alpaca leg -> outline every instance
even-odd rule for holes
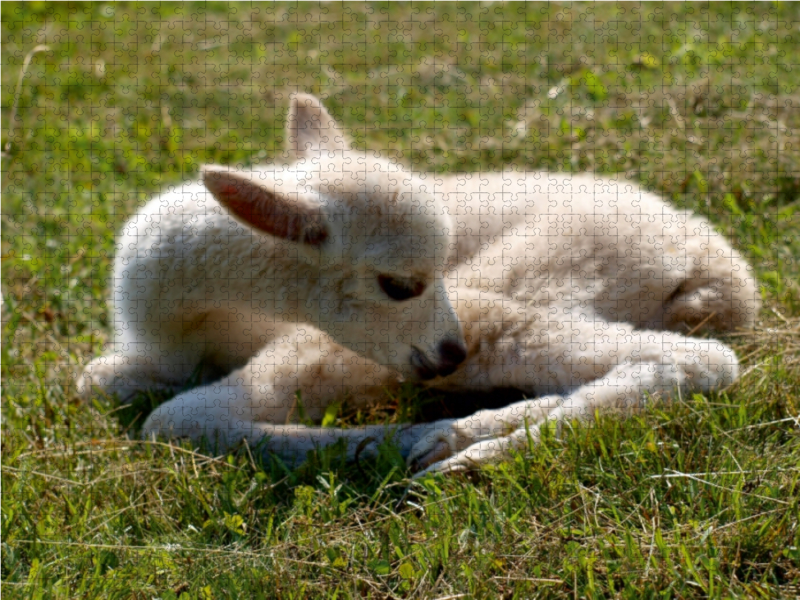
[[[414,447],[409,457],[410,462],[425,472],[461,470],[485,463],[508,454],[511,449],[523,447],[529,440],[528,426],[535,440],[538,430],[548,419],[563,420],[580,417],[591,419],[596,409],[612,408],[625,409],[640,405],[646,394],[668,395],[676,389],[704,392],[730,385],[738,376],[738,362],[731,349],[717,341],[686,338],[673,333],[644,331],[632,333],[633,338],[607,347],[608,352],[623,350],[626,355],[606,375],[582,386],[564,397],[552,396],[519,402],[502,409],[481,411],[472,416],[441,425]],[[519,382],[519,387],[525,389],[524,382]]]
[[[258,351],[252,333],[253,326],[244,333],[246,326],[227,317],[227,313],[213,314],[204,316],[199,325],[192,325],[190,333],[163,325],[160,339],[151,340],[124,334],[125,327],[117,325],[118,341],[114,342],[109,353],[92,360],[78,377],[76,383],[80,396],[87,399],[96,393],[116,395],[122,403],[128,403],[140,392],[178,390],[190,384],[205,384],[218,379],[247,363]],[[297,333],[297,328],[293,323],[270,326],[267,332],[259,331],[260,337],[277,336],[285,338]]]
[[[308,452],[344,440],[347,458],[352,461],[360,451],[365,456],[372,455],[384,440],[391,439],[396,443],[402,455],[407,456],[415,444],[440,424],[403,425],[399,426],[375,425],[351,429],[312,427],[300,424],[265,421],[265,416],[286,414],[289,418],[297,417],[297,400],[302,398],[307,407],[306,412],[314,414],[342,396],[332,388],[327,388],[328,396],[311,393],[295,392],[295,385],[276,384],[262,384],[250,379],[249,365],[217,383],[187,391],[156,408],[147,419],[142,430],[143,437],[148,438],[156,435],[168,437],[187,437],[198,443],[205,438],[220,451],[227,451],[246,439],[249,443],[258,445],[265,454],[275,454],[290,464],[297,464],[305,459]],[[361,390],[379,394],[383,388],[369,386]]]
[[[244,440],[259,447],[265,454],[275,454],[289,464],[296,465],[303,461],[309,452],[344,440],[347,460],[353,460],[360,450],[363,456],[373,455],[383,440],[391,439],[397,444],[403,456],[407,456],[411,449],[429,429],[418,426],[394,426],[374,425],[350,429],[314,427],[294,423],[282,424],[253,420],[253,411],[238,401],[250,392],[247,386],[237,387],[228,382],[225,386],[209,386],[188,391],[160,406],[148,417],[142,431],[143,437],[148,438],[157,435],[171,438],[186,437],[197,443],[204,439],[212,443],[218,451],[225,452],[235,447]],[[267,393],[263,396],[267,402],[291,402],[295,399]]]
[[[78,393],[83,399],[88,399],[97,393],[116,395],[122,403],[130,403],[139,392],[169,390],[185,385],[196,365],[169,365],[150,356],[113,353],[96,358],[89,363],[76,381]]]
[[[431,425],[389,426],[377,425],[352,429],[312,427],[289,422],[303,414],[309,420],[320,420],[330,404],[349,397],[358,404],[366,404],[380,397],[386,388],[398,385],[398,375],[333,343],[326,335],[305,329],[294,336],[286,336],[269,344],[244,367],[212,384],[186,391],[155,409],[143,426],[142,436],[187,437],[197,442],[205,438],[224,451],[236,446],[244,439],[292,464],[302,461],[309,451],[344,440],[348,459],[353,459],[359,451],[366,455],[372,454],[383,440],[392,437],[405,457],[420,439],[429,433]]]

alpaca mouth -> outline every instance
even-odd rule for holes
[[[423,381],[433,379],[439,374],[436,365],[421,351],[416,347],[412,347],[412,350],[410,362],[415,370],[415,375],[418,379]]]

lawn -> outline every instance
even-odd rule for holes
[[[800,592],[800,66],[800,4],[331,4],[2,2],[2,593],[9,598],[268,598],[797,597]],[[765,305],[755,330],[726,337],[744,363],[742,378],[725,392],[653,404],[628,418],[602,413],[591,427],[576,422],[509,460],[468,476],[427,478],[409,487],[409,472],[393,448],[384,448],[377,461],[345,464],[336,449],[319,452],[294,471],[254,457],[248,448],[218,457],[187,445],[139,441],[137,431],[153,398],[120,408],[111,398],[81,403],[72,378],[109,340],[108,294],[115,234],[139,205],[161,189],[193,176],[205,162],[248,165],[281,159],[288,95],[297,89],[318,94],[360,147],[378,150],[420,170],[465,171],[517,168],[622,173],[677,205],[706,215],[755,265]],[[369,414],[344,410],[334,419],[339,426],[396,421],[455,406],[457,400],[406,389]]]

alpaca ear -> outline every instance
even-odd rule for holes
[[[298,93],[291,96],[289,113],[287,121],[287,128],[288,150],[296,159],[302,159],[312,154],[324,151],[342,151],[350,148],[347,137],[321,103],[319,99],[312,95]]]
[[[322,246],[328,236],[320,206],[298,195],[288,195],[275,191],[274,184],[261,173],[236,171],[223,166],[205,165],[201,170],[203,183],[219,202],[225,208],[239,221],[255,229],[283,239],[316,247]]]

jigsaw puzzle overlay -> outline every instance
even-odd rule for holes
[[[243,440],[294,465],[313,450],[344,439],[348,459],[373,454],[388,437],[417,472],[465,470],[524,447],[546,422],[592,417],[599,408],[633,409],[648,397],[659,402],[675,394],[720,390],[736,381],[739,363],[731,347],[706,335],[752,328],[761,303],[753,270],[739,252],[701,216],[675,206],[623,176],[542,170],[518,160],[459,173],[470,153],[485,153],[483,137],[476,148],[473,131],[483,129],[482,113],[516,111],[516,123],[504,123],[495,153],[546,142],[529,130],[549,124],[542,106],[583,86],[589,103],[602,107],[612,101],[590,60],[558,67],[565,77],[553,87],[535,86],[524,102],[503,97],[504,81],[476,82],[483,90],[477,108],[465,97],[468,77],[454,52],[410,65],[373,58],[368,67],[378,86],[362,90],[358,107],[340,106],[348,126],[340,125],[319,97],[306,93],[302,75],[284,71],[281,82],[261,80],[257,68],[237,75],[234,57],[224,78],[210,69],[167,76],[178,94],[160,93],[161,109],[136,122],[138,131],[154,122],[161,128],[161,155],[182,161],[170,183],[141,190],[121,185],[117,196],[153,194],[142,208],[129,204],[131,216],[116,235],[110,283],[110,337],[105,350],[77,377],[77,392],[86,400],[101,394],[128,404],[142,394],[158,392],[166,399],[145,419],[140,436],[213,441],[219,451],[238,446]],[[342,428],[311,426],[344,402],[358,409],[375,404],[406,381],[457,394],[514,387],[524,398],[503,408],[485,409],[461,418],[413,425]],[[201,132],[214,148],[240,138],[257,145],[259,132],[245,129],[235,115],[259,111],[267,102],[276,114],[288,107],[282,152],[257,152],[247,158],[203,166],[181,152],[179,136],[194,135],[197,124],[181,124],[181,106],[201,94],[226,94],[226,125]],[[444,136],[463,158],[443,171],[416,159],[411,165],[372,143],[374,104],[384,105],[407,109],[399,123],[389,119],[389,138],[421,130],[431,148]],[[309,87],[332,99],[346,82],[320,57],[318,78],[342,79]],[[235,51],[233,30],[224,35],[180,47],[202,53],[219,44]],[[169,27],[141,40],[152,45],[151,59],[165,60],[161,46],[174,40]],[[441,120],[436,101],[452,87],[458,93],[439,102],[448,109],[455,98],[463,124]],[[110,86],[100,58],[79,76]],[[119,133],[119,124],[91,120],[95,137]],[[265,44],[249,65],[288,51]],[[413,21],[391,34],[414,44]],[[484,57],[480,40],[462,40],[463,48]],[[430,99],[412,100],[429,86],[437,90]],[[641,56],[640,71],[655,67]],[[485,6],[480,22],[493,23]],[[357,144],[348,129],[362,133]],[[182,69],[180,56],[169,69]],[[117,152],[102,159],[121,161]]]
[[[2,2],[2,454],[2,592],[59,598],[373,597],[451,598],[673,596],[796,596],[800,374],[800,157],[798,150],[800,4],[484,3]]]
[[[739,374],[735,353],[723,343],[683,335],[706,325],[725,332],[753,325],[759,302],[750,267],[707,222],[619,179],[514,170],[451,175],[415,173],[366,151],[352,149],[346,135],[314,95],[292,94],[286,130],[290,165],[202,167],[201,182],[188,182],[155,197],[124,226],[118,241],[113,280],[114,340],[109,352],[91,362],[77,383],[84,398],[101,391],[126,401],[145,390],[182,388],[200,367],[207,380],[159,406],[143,423],[144,436],[208,437],[229,448],[245,438],[291,462],[315,448],[344,438],[348,457],[378,448],[388,428],[342,429],[287,425],[300,401],[308,418],[320,421],[327,407],[348,397],[357,405],[378,401],[384,389],[408,379],[453,392],[515,387],[534,399],[459,419],[399,428],[395,440],[414,468],[451,471],[475,466],[527,441],[532,428],[550,419],[589,416],[598,408],[635,406],[648,394],[668,395],[677,389],[705,392],[731,385]]]

